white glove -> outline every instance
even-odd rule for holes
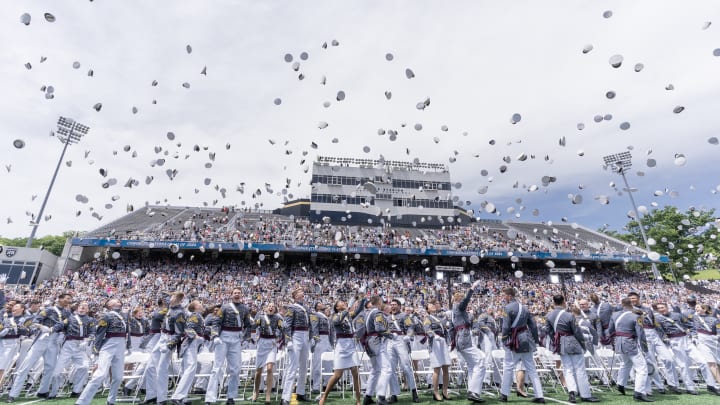
[[[411,337],[407,336],[403,336],[403,342],[408,343],[412,342],[412,341]]]
[[[218,345],[219,345],[223,343],[220,337],[215,337],[213,340],[213,344]]]
[[[0,289],[3,289],[7,280],[7,274],[0,274]]]
[[[39,330],[43,333],[48,333],[52,330],[50,328],[44,325],[39,325]]]
[[[482,281],[483,280],[477,280],[471,285],[472,289],[476,289],[481,285]]]
[[[286,346],[288,352],[290,352],[294,350],[294,346],[292,342],[288,342]]]

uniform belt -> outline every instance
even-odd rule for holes
[[[319,335],[329,335],[329,332],[319,332]]]
[[[643,326],[644,329],[655,329],[655,327],[653,326]]]
[[[415,333],[416,336],[426,336],[426,334],[424,333]]]
[[[404,335],[406,334],[402,331],[397,330],[395,331],[391,331],[391,333],[399,335]]]
[[[65,340],[68,341],[79,341],[84,339],[84,337],[80,336],[67,336],[66,334]]]
[[[309,330],[308,327],[293,327],[292,329],[293,333],[295,331],[307,331]]]
[[[468,325],[461,325],[454,327],[455,332],[457,332],[461,330],[469,328],[468,327]]]
[[[130,336],[135,337],[141,337],[145,335],[142,333],[130,333]]]
[[[367,333],[367,336],[379,336],[379,333],[375,332],[371,333]]]
[[[668,338],[673,338],[682,337],[686,336],[686,333],[682,332],[677,333],[667,334]]]
[[[699,329],[696,331],[701,334],[709,335],[713,335],[713,333],[711,332]]]
[[[436,331],[434,332],[438,337],[445,338],[445,336],[441,333]]]
[[[161,331],[161,329],[149,329],[149,333],[152,334],[160,333]]]
[[[172,331],[166,329],[162,329],[162,333],[164,334],[171,335],[175,335],[175,333],[176,332]]]
[[[4,339],[16,339],[20,337],[20,335],[18,334],[14,335],[7,335],[1,338]]]
[[[106,333],[105,336],[107,338],[111,338],[120,337],[124,338],[126,337],[126,333],[124,332],[120,333]]]
[[[336,336],[338,339],[341,338],[352,338],[355,336],[352,334],[348,334],[338,333],[340,334],[336,334]]]
[[[235,327],[223,326],[222,328],[221,326],[221,331],[239,332],[243,330],[243,328],[239,327]]]
[[[274,335],[266,334],[260,334],[260,338],[269,339],[275,339],[275,336]]]
[[[634,335],[630,333],[624,332],[620,332],[616,331],[615,334],[615,336],[617,336],[631,338],[635,338],[635,335]]]

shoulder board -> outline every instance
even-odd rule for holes
[[[290,309],[289,308],[286,312],[286,316],[292,316],[294,312]]]
[[[44,316],[48,316],[47,315],[46,309],[45,311],[44,309],[40,311],[39,316],[46,317]]]
[[[384,316],[381,314],[377,314],[375,318],[375,321],[384,321]]]
[[[108,325],[108,323],[105,319],[101,319],[98,323],[99,326],[104,327]]]
[[[318,316],[313,314],[314,315],[310,315],[310,320],[313,321],[317,321],[319,319]]]
[[[162,315],[164,315],[168,313],[168,309],[166,308],[162,309],[158,312],[158,313]]]
[[[195,323],[199,322],[197,315],[192,314],[188,319],[189,322],[193,322]]]
[[[430,319],[427,319],[427,318],[423,321],[423,325],[430,325],[431,323]]]
[[[223,316],[223,312],[222,308],[218,310],[218,314],[216,318],[222,317]]]

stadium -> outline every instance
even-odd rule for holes
[[[502,320],[501,289],[513,286],[540,323],[552,310],[552,296],[561,295],[571,302],[580,302],[595,294],[612,303],[631,291],[641,291],[644,298],[680,303],[683,298],[701,294],[706,301],[718,298],[713,285],[675,285],[653,278],[647,251],[577,224],[555,224],[490,220],[479,220],[454,203],[449,172],[443,165],[414,162],[389,162],[320,157],[314,166],[311,199],[288,201],[283,207],[271,211],[208,207],[146,206],[67,241],[61,258],[36,258],[48,254],[38,249],[13,248],[13,260],[2,261],[8,298],[51,305],[47,300],[62,291],[71,291],[76,301],[88,303],[91,313],[100,314],[108,299],[119,298],[125,313],[151,313],[155,302],[180,293],[197,302],[222,303],[238,288],[253,317],[263,313],[269,302],[281,308],[293,308],[291,297],[298,288],[304,290],[309,308],[331,307],[338,301],[379,295],[385,302],[396,300],[422,314],[431,301],[449,309],[454,293],[475,289],[472,309]],[[143,402],[152,399],[142,385],[149,350],[134,346],[125,361],[125,376],[115,401]],[[588,357],[587,368],[596,394],[606,399],[622,363],[612,351],[600,349],[603,356]],[[551,351],[536,352],[537,366],[548,398],[562,398],[570,391]],[[203,401],[212,362],[211,346],[200,348],[193,388],[184,401]],[[240,399],[253,396],[253,378],[257,349],[250,341],[244,343],[240,389]],[[469,391],[472,367],[453,351],[451,392]],[[77,373],[88,373],[83,367],[60,367],[66,385],[48,395],[58,399],[81,394],[70,385]],[[312,371],[313,361],[322,363],[324,384],[317,383],[308,371],[313,397],[325,386],[332,369],[321,357],[309,356],[308,365]],[[489,399],[502,397],[498,378],[489,371],[483,381],[482,395]],[[170,390],[180,385],[182,357],[176,353],[168,377]],[[29,399],[44,393],[40,372],[21,389]],[[284,371],[289,365],[282,350],[272,399],[279,400]],[[485,368],[502,372],[502,360],[497,349],[488,350]],[[431,370],[422,362],[413,362],[417,385]],[[337,391],[330,391],[329,399],[353,389],[351,380],[343,379]],[[4,373],[3,389],[12,392],[17,374]],[[29,353],[30,340],[13,352],[16,363]],[[359,366],[363,373],[373,369],[367,358]],[[398,377],[406,387],[413,384],[400,371]],[[410,390],[397,393],[401,402],[408,400]],[[429,177],[422,170],[437,170],[437,177]],[[667,263],[664,255],[656,263]],[[424,206],[435,201],[434,209]]]
[[[720,107],[716,21],[720,2],[613,2],[554,6],[535,2],[251,2],[143,1],[36,2],[2,1],[4,52],[0,62],[3,89],[2,216],[0,223],[0,401],[10,404],[105,405],[299,405],[304,402],[320,405],[599,403],[618,405],[647,402],[687,405],[720,404],[720,238],[717,118]]]

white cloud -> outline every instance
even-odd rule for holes
[[[712,1],[694,2],[692,8],[676,2],[608,2],[590,5],[579,2],[433,2],[429,1],[279,2],[192,1],[56,2],[28,3],[17,0],[0,3],[0,36],[6,39],[0,59],[4,126],[0,162],[13,168],[0,174],[7,195],[0,211],[0,236],[19,236],[29,233],[25,211],[37,212],[62,145],[47,135],[59,115],[69,116],[92,127],[90,134],[67,153],[73,167],[63,166],[46,212],[54,218],[40,227],[40,234],[93,228],[101,224],[89,215],[91,206],[107,220],[123,215],[126,204],[163,203],[194,206],[221,198],[219,204],[264,203],[267,209],[279,206],[281,197],[248,198],[252,191],[270,182],[276,192],[291,177],[295,197],[309,194],[308,177],[299,163],[304,149],[309,163],[315,154],[410,159],[444,162],[457,150],[457,163],[451,164],[453,178],[464,186],[455,192],[477,209],[482,200],[493,201],[504,213],[516,198],[523,198],[522,220],[559,220],[561,216],[591,227],[623,223],[630,202],[606,185],[620,178],[602,169],[602,156],[634,146],[635,166],[629,181],[638,189],[637,202],[717,207],[717,171],[713,167],[720,147],[707,144],[707,137],[716,136],[720,58],[714,57],[716,25],[702,31],[703,22],[718,19],[720,5]],[[287,52],[296,58],[305,50],[310,56],[296,73],[282,59]],[[557,183],[532,194],[522,187],[540,183],[543,175],[557,176]],[[156,144],[169,151],[165,166],[150,168]],[[195,143],[218,153],[211,169],[204,168],[208,151],[192,152]],[[119,185],[102,190],[101,166],[118,180]],[[678,189],[678,199],[652,198],[654,189]],[[377,134],[378,127],[401,131],[395,143]],[[56,99],[46,100],[39,90],[42,85],[55,85]],[[616,53],[626,58],[620,70],[611,68],[607,60]],[[566,194],[581,192],[584,204],[571,206]],[[684,168],[672,164],[675,152],[689,156]],[[603,207],[592,198],[600,194],[611,195],[611,204]],[[655,169],[644,167],[648,149],[659,164]],[[18,151],[10,145],[18,137],[28,142],[26,148]],[[142,183],[135,189],[121,187],[131,176]],[[415,104],[430,96],[432,104],[423,112]],[[212,188],[217,184],[230,190],[225,200]],[[612,114],[613,120],[593,123],[594,115]],[[18,21],[24,11],[33,15],[28,27]],[[508,123],[512,113],[521,113],[522,121],[515,126]],[[102,208],[115,194],[121,197],[111,210]],[[41,17],[48,10],[58,18],[52,25]],[[534,154],[537,158],[517,163],[519,153]],[[321,49],[321,43],[338,39],[340,46]],[[171,183],[164,170],[175,168],[179,174]],[[233,191],[240,182],[247,183],[245,196]],[[89,204],[75,202],[75,194],[88,195]],[[334,101],[338,89],[348,94],[343,102]],[[624,120],[632,123],[628,132],[617,129]],[[416,78],[405,79],[405,68],[414,70]],[[687,107],[680,115],[671,113],[678,104]],[[580,53],[586,43],[595,46],[589,54]],[[632,70],[636,62],[646,66],[639,74]],[[177,134],[174,143],[165,138],[168,130]],[[477,194],[480,185],[490,185],[487,194]],[[612,101],[604,97],[610,89],[618,94]],[[91,108],[97,101],[104,104],[100,113]],[[143,184],[147,175],[155,176],[150,187]],[[138,156],[121,151],[128,144]],[[485,168],[495,180],[478,175]],[[327,129],[316,128],[319,121],[329,122]],[[558,146],[559,137],[566,137],[567,147]],[[497,171],[502,163],[509,167],[504,175]],[[214,180],[210,187],[202,185],[206,176]],[[392,100],[385,100],[384,91],[393,91]],[[384,59],[389,51],[395,56],[391,63]],[[541,209],[538,218],[530,214],[533,208]],[[71,66],[75,60],[83,65],[76,71]],[[610,8],[613,18],[601,17]],[[423,131],[411,129],[422,122]],[[663,89],[671,82],[676,90]],[[199,75],[205,65],[208,76]]]

